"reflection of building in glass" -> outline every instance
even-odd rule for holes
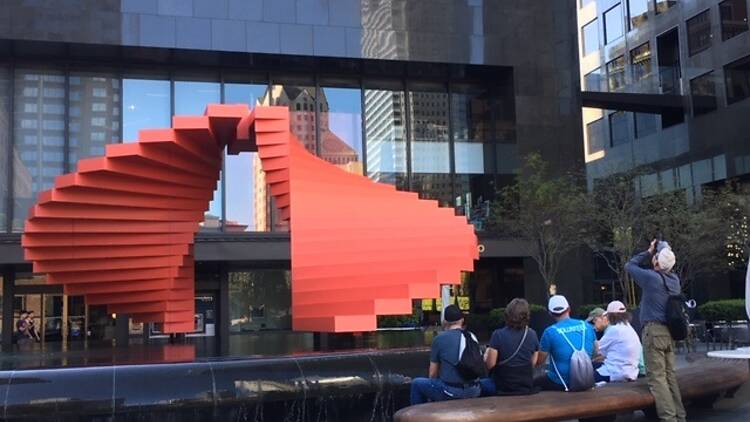
[[[384,90],[365,90],[365,129],[368,142],[367,155],[368,176],[375,181],[396,184],[394,173],[406,173],[406,158],[404,120],[403,112],[404,108],[403,92]]]
[[[270,104],[289,107],[290,113],[290,130],[305,147],[309,151],[349,172],[362,174],[363,170],[362,163],[356,150],[349,145],[329,128],[329,105],[324,90],[320,89],[320,95],[317,102],[319,121],[319,133],[320,139],[319,152],[316,143],[317,136],[316,121],[316,109],[315,88],[283,85],[274,85],[263,96],[259,101],[260,104]],[[253,164],[255,179],[254,185],[255,192],[254,201],[256,230],[264,230],[283,231],[288,230],[288,223],[279,221],[276,208],[272,207],[271,198],[266,186],[265,178],[257,155]]]

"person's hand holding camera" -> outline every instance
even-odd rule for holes
[[[651,255],[654,255],[656,250],[657,242],[658,244],[658,239],[653,239],[651,243],[650,244],[648,251]]]

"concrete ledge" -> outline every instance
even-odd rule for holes
[[[400,422],[437,422],[460,421],[465,422],[554,421],[585,418],[592,418],[648,408],[654,406],[654,400],[648,389],[645,378],[633,383],[613,383],[590,391],[577,393],[545,392],[529,396],[501,397],[491,397],[430,403],[405,408],[395,413],[395,421]],[[746,364],[741,362],[704,361],[678,371],[678,379],[683,397],[686,401],[697,398],[714,396],[750,381],[750,373]]]

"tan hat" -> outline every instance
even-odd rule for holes
[[[627,307],[620,301],[614,300],[616,301],[613,301],[608,304],[606,312],[603,314],[618,313],[622,313],[627,312]]]

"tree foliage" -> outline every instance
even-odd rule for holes
[[[536,263],[539,271],[548,288],[553,284],[559,272],[563,259],[575,249],[582,245],[586,228],[584,213],[586,194],[584,186],[576,175],[569,173],[556,176],[551,174],[545,161],[537,154],[531,154],[523,160],[520,175],[515,183],[500,190],[493,204],[489,227],[490,231],[509,237],[519,238],[527,240],[526,252]]]

